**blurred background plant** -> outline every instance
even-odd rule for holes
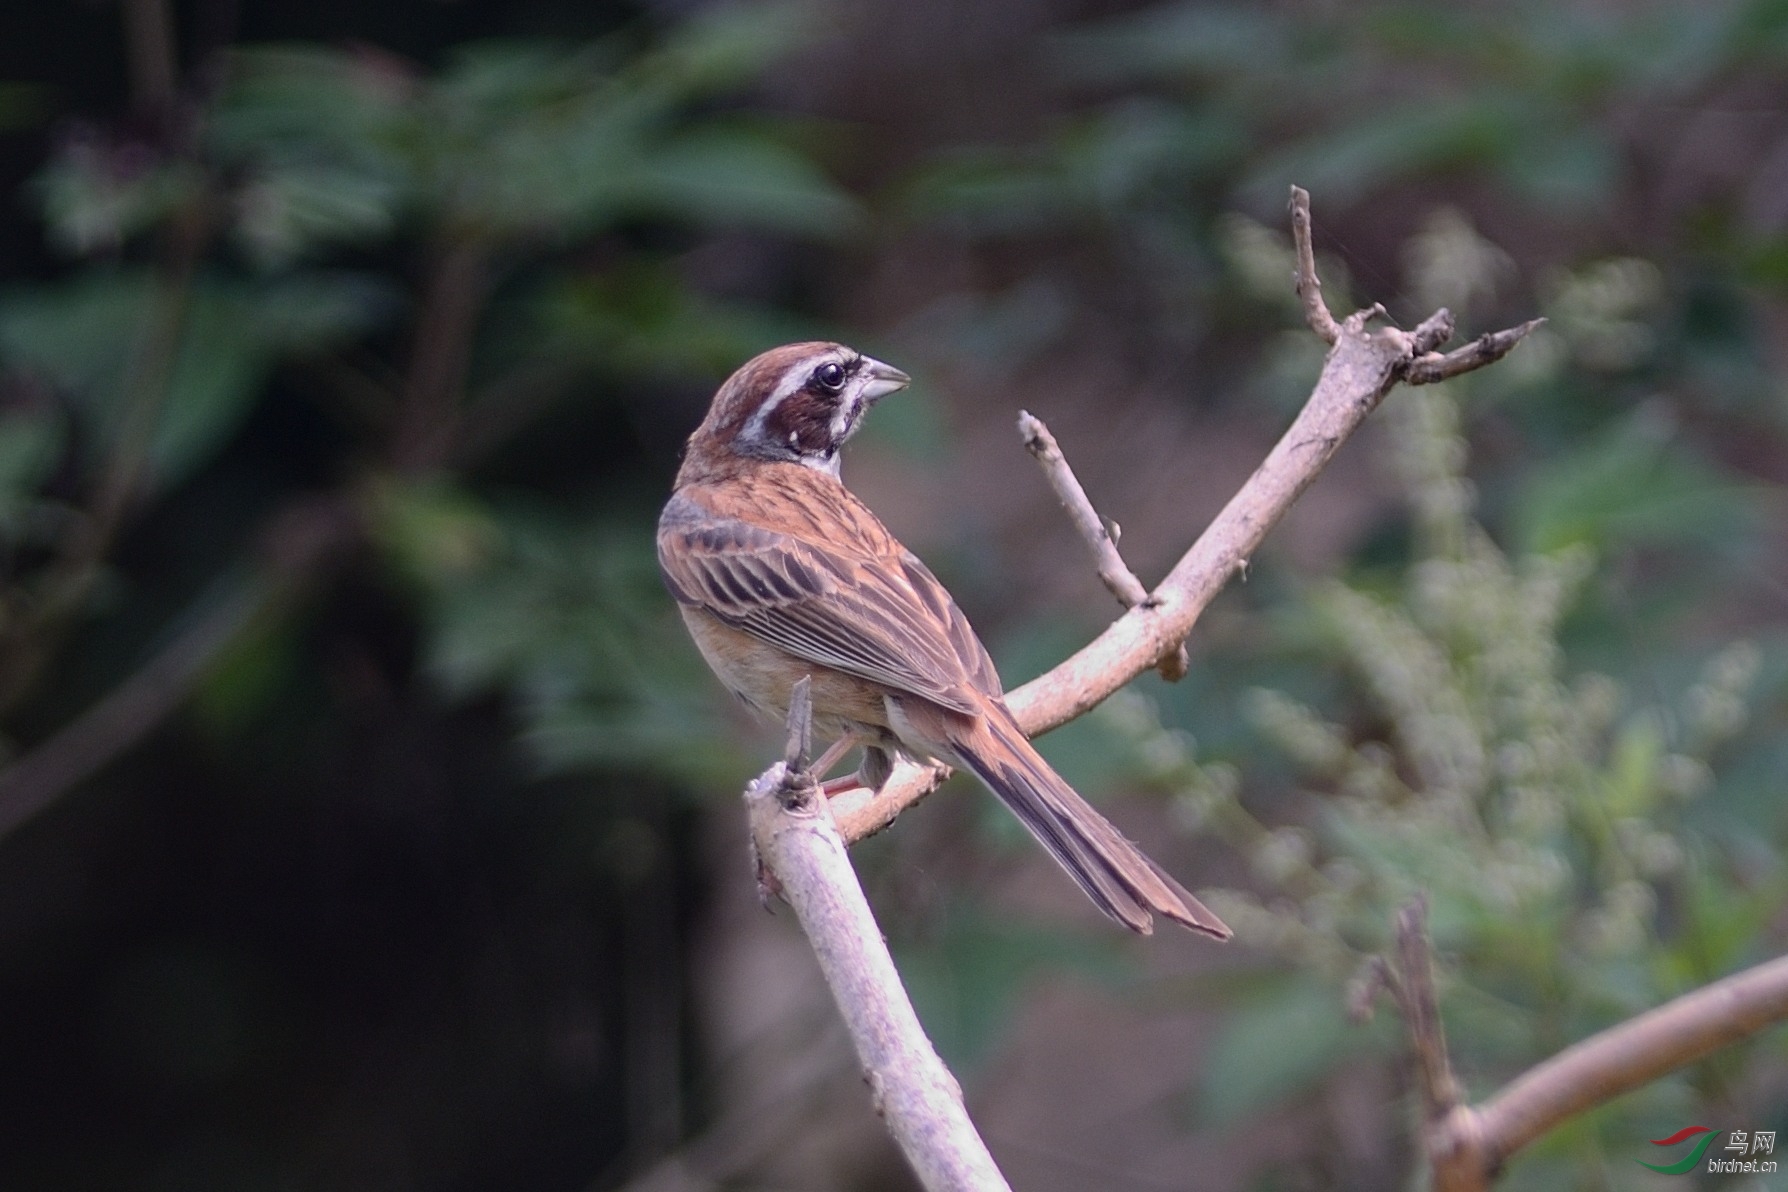
[[[682,438],[731,366],[783,339],[834,335],[900,362],[921,384],[879,413],[853,454],[851,480],[957,591],[1013,683],[1051,664],[1112,613],[1010,429],[1020,405],[1048,417],[1146,582],[1185,546],[1306,393],[1321,356],[1291,296],[1282,197],[1293,180],[1313,190],[1330,304],[1382,300],[1405,321],[1447,303],[1473,331],[1547,314],[1546,331],[1469,384],[1399,393],[1200,626],[1186,682],[1148,679],[1044,748],[1175,871],[1223,888],[1239,948],[1113,939],[986,800],[952,791],[859,852],[917,997],[1021,1187],[1385,1188],[1410,1169],[1396,1023],[1348,1024],[1346,988],[1414,890],[1432,895],[1445,1009],[1462,1075],[1479,1094],[1576,1037],[1780,949],[1788,702],[1783,521],[1788,12],[1769,0],[1621,5],[1153,4],[565,5],[388,0],[346,8],[127,0],[11,14],[1,70],[0,177],[24,199],[0,225],[0,1000],[1,1184],[42,1188],[339,1187],[902,1186],[791,931],[753,906],[732,795],[772,746],[732,717],[659,592],[648,537]],[[1559,1134],[1512,1175],[1523,1187],[1642,1188],[1639,1146],[1694,1119],[1767,1130],[1783,1124],[1779,1032],[1652,1087]]]
[[[1485,377],[1404,392],[1386,409],[1392,461],[1408,506],[1401,560],[1361,564],[1352,580],[1318,580],[1282,613],[1281,642],[1343,678],[1343,688],[1305,700],[1259,687],[1241,697],[1246,722],[1298,775],[1293,816],[1265,823],[1250,810],[1248,761],[1200,762],[1191,737],[1165,726],[1150,700],[1129,691],[1100,711],[1132,743],[1147,778],[1174,798],[1177,817],[1188,829],[1210,828],[1248,858],[1256,890],[1217,895],[1238,936],[1291,963],[1279,981],[1265,977],[1225,992],[1236,1006],[1201,1074],[1202,1105],[1213,1124],[1240,1119],[1352,1062],[1404,1053],[1402,1026],[1359,1029],[1375,989],[1368,958],[1393,955],[1396,911],[1425,894],[1447,982],[1443,1004],[1455,1056],[1478,1099],[1571,1043],[1771,954],[1768,932],[1788,890],[1788,866],[1710,803],[1714,761],[1744,728],[1762,657],[1755,643],[1742,639],[1710,655],[1682,689],[1642,693],[1595,671],[1568,674],[1567,624],[1599,577],[1592,546],[1608,536],[1530,534],[1531,552],[1511,560],[1477,519],[1461,418]],[[1782,1097],[1778,1044],[1753,1039],[1702,1072],[1681,1072],[1561,1131],[1507,1176],[1522,1188],[1593,1187],[1625,1183],[1618,1159],[1650,1121],[1734,1113],[1765,1120]],[[1448,212],[1415,243],[1411,282],[1417,293],[1464,298],[1507,259]],[[1557,383],[1573,353],[1543,347],[1520,383]],[[1553,318],[1566,349],[1598,321]],[[1298,1021],[1295,1047],[1281,1039],[1288,1016]],[[1336,995],[1352,981],[1351,1012]]]

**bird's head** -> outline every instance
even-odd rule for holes
[[[836,343],[810,342],[785,345],[760,354],[735,371],[718,389],[705,419],[690,438],[684,464],[685,475],[693,468],[724,467],[737,460],[785,461],[800,464],[838,478],[840,449],[858,428],[865,414],[878,399],[907,385],[911,379],[902,371]]]

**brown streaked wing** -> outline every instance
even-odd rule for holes
[[[679,601],[699,608],[800,658],[878,682],[960,712],[978,713],[982,673],[993,670],[978,642],[964,658],[955,639],[962,633],[974,637],[935,578],[921,597],[908,567],[893,568],[881,559],[832,554],[794,537],[694,508],[679,509],[675,497],[660,522],[659,559],[668,587]],[[955,616],[941,620],[933,609],[939,599]],[[664,548],[673,537],[676,549]]]
[[[968,670],[975,688],[986,696],[1003,697],[1003,687],[995,665],[967,619],[943,585],[916,556],[903,549],[900,562],[907,583],[933,613],[937,624],[946,626],[957,657]]]

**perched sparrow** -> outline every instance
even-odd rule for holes
[[[1221,939],[1232,934],[1223,923],[1080,797],[1032,747],[1003,701],[1001,682],[982,644],[944,587],[839,480],[839,453],[873,403],[910,381],[901,371],[835,343],[800,343],[773,349],[748,362],[723,384],[688,444],[672,495],[659,520],[657,547],[662,574],[701,653],[724,684],[752,708],[779,721],[786,717],[792,685],[810,675],[814,732],[838,740],[819,767],[821,773],[853,744],[865,748],[859,778],[878,789],[897,754],[939,759],[972,772],[1008,805],[1104,912],[1139,933],[1149,933],[1156,913]]]

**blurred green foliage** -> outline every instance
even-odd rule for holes
[[[6,591],[20,635],[80,617],[103,572],[101,558],[82,558],[71,585],[67,557],[96,547],[78,531],[43,529],[86,518],[108,540],[121,510],[102,508],[109,487],[135,517],[213,461],[274,389],[273,374],[300,380],[344,426],[338,469],[361,473],[346,496],[414,599],[445,694],[513,691],[516,711],[546,761],[713,774],[667,743],[708,723],[688,668],[640,666],[667,619],[649,563],[648,518],[586,517],[521,501],[494,512],[468,469],[564,398],[630,376],[712,376],[796,323],[767,309],[707,301],[677,275],[674,255],[628,244],[640,228],[740,228],[823,239],[855,225],[859,209],[798,146],[790,126],[721,102],[800,44],[798,6],[717,7],[649,46],[621,37],[583,47],[514,41],[464,45],[434,74],[370,49],[272,47],[234,51],[225,85],[183,149],[84,132],[68,140],[34,183],[53,240],[93,264],[52,285],[14,286],[0,298],[0,351],[15,391],[1,457],[15,549],[31,548]],[[608,259],[592,266],[573,255],[599,244]]]
[[[1629,655],[1630,685],[1571,664],[1567,623],[1598,579],[1597,553],[1743,539],[1758,532],[1757,498],[1637,419],[1590,438],[1569,465],[1550,465],[1518,491],[1523,554],[1505,555],[1478,520],[1462,415],[1495,371],[1393,395],[1380,415],[1395,431],[1394,460],[1408,506],[1407,556],[1314,586],[1281,617],[1278,649],[1348,676],[1348,688],[1316,705],[1269,688],[1255,688],[1244,705],[1260,743],[1289,761],[1302,791],[1291,819],[1274,825],[1249,809],[1251,759],[1201,762],[1190,735],[1165,726],[1153,704],[1132,694],[1107,704],[1103,721],[1132,740],[1141,772],[1173,794],[1183,823],[1215,832],[1248,855],[1260,893],[1216,892],[1214,904],[1242,938],[1292,961],[1279,993],[1241,986],[1235,1015],[1200,1077],[1205,1115],[1217,1124],[1297,1093],[1366,1049],[1388,1055],[1404,1047],[1394,1032],[1363,1033],[1342,1014],[1342,984],[1363,979],[1365,957],[1391,954],[1394,914],[1419,894],[1428,897],[1443,974],[1442,1003],[1457,1065],[1477,1097],[1573,1042],[1772,953],[1771,931],[1788,896],[1777,814],[1734,822],[1713,768],[1744,731],[1764,658],[1748,639],[1711,651],[1681,686],[1660,690]],[[1708,1115],[1742,1088],[1767,1088],[1782,1044],[1764,1036],[1650,1086],[1562,1132],[1515,1165],[1509,1178],[1526,1188],[1642,1187],[1624,1157],[1651,1122]],[[1558,383],[1608,324],[1579,310],[1550,324],[1566,350],[1538,353]],[[1417,289],[1471,285],[1460,262],[1500,260],[1488,245],[1429,256],[1448,272]],[[1285,1047],[1261,1043],[1293,1020],[1310,1036]],[[1449,218],[1454,237],[1475,235]]]
[[[570,521],[556,511],[526,504],[486,507],[465,491],[395,485],[375,502],[380,541],[417,597],[425,636],[425,665],[447,696],[461,699],[487,692],[503,693],[511,703],[525,743],[547,769],[658,772],[699,792],[737,778],[740,759],[726,744],[728,734],[699,659],[683,646],[682,624],[665,616],[655,554],[637,526]]]
[[[1279,208],[1292,181],[1314,192],[1325,292],[1338,311],[1359,291],[1409,322],[1449,305],[1470,334],[1543,313],[1549,323],[1501,365],[1439,389],[1396,392],[1385,408],[1404,508],[1376,530],[1343,579],[1312,581],[1262,557],[1227,630],[1206,618],[1204,657],[1183,687],[1114,698],[1096,719],[1134,746],[1129,764],[1103,762],[1107,783],[1135,774],[1165,790],[1187,831],[1215,833],[1250,859],[1251,892],[1216,895],[1238,935],[1288,962],[1229,988],[1234,1017],[1197,1079],[1201,1120],[1218,1126],[1304,1097],[1343,1067],[1401,1049],[1399,1029],[1349,1023],[1343,991],[1367,955],[1389,952],[1395,910],[1428,892],[1456,1061],[1475,1096],[1591,1032],[1776,952],[1788,887],[1779,781],[1788,643],[1780,632],[1779,486],[1734,466],[1736,438],[1779,445],[1788,419],[1768,326],[1782,293],[1760,261],[1781,241],[1780,220],[1759,216],[1765,183],[1707,164],[1686,141],[1739,124],[1740,96],[1776,95],[1788,27],[1782,5],[1737,0],[1703,5],[1274,8],[1201,2],[1160,5],[1056,33],[1047,51],[1062,108],[1034,139],[955,146],[918,173],[904,193],[912,213],[1002,267],[997,285],[938,303],[964,313],[939,352],[970,361],[1013,308],[1049,312],[1017,346],[1020,365],[1096,325],[1115,353],[1223,404],[1295,408],[1316,376],[1321,347],[1301,328]],[[1512,1186],[1559,1188],[1649,1187],[1631,1152],[1663,1124],[1725,1114],[1776,1124],[1782,1041],[1766,1035],[1572,1124],[1515,1167]],[[1406,235],[1396,278],[1360,242],[1394,228]],[[1312,1160],[1318,1187],[1362,1178]],[[1477,220],[1544,243],[1490,241]]]
[[[402,1178],[444,1188],[501,1169],[503,1186],[580,1186],[618,1158],[676,1141],[680,1018],[641,1007],[640,988],[678,1004],[689,877],[681,793],[734,783],[747,768],[656,574],[650,530],[691,397],[753,352],[808,331],[813,318],[744,288],[728,298],[693,281],[685,258],[703,244],[821,244],[862,226],[862,205],[827,176],[809,128],[743,97],[810,36],[805,7],[765,3],[719,6],[655,29],[636,21],[596,43],[509,39],[458,44],[433,68],[366,45],[231,47],[164,111],[142,102],[127,120],[67,125],[28,189],[61,262],[45,280],[10,279],[0,291],[0,754],[28,762],[0,775],[0,837],[13,854],[0,982],[22,1026],[0,1031],[6,1086],[55,1081],[18,1122],[33,1143],[0,1159],[0,1182],[46,1187],[223,1187],[243,1176],[324,1186],[368,1153],[319,1122],[355,1120],[423,1154]],[[24,824],[145,735],[169,747]],[[93,889],[73,906],[42,894],[46,871]],[[0,124],[28,114],[30,90],[0,90]],[[117,1086],[117,1113],[62,1112]],[[37,1039],[74,1039],[47,1078]],[[630,1111],[623,1080],[672,1093]],[[362,1057],[391,1049],[405,1058],[368,1073]]]

